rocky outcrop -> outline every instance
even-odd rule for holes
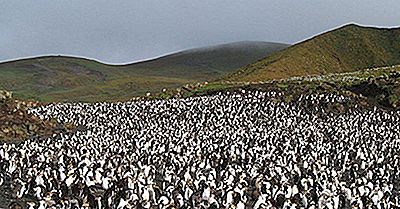
[[[8,142],[21,141],[27,138],[33,136],[45,136],[67,131],[72,131],[74,128],[72,124],[60,124],[55,120],[43,120],[33,115],[29,114],[27,110],[40,104],[33,102],[28,102],[16,100],[12,98],[12,93],[8,91],[0,90],[0,142]]]

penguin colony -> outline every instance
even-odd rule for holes
[[[32,138],[18,145],[3,144],[0,148],[0,185],[9,180],[15,197],[32,199],[28,203],[31,208],[224,208],[329,208],[397,208],[400,204],[400,111],[367,110],[351,109],[343,113],[326,112],[320,108],[329,103],[346,103],[350,99],[343,96],[326,94],[302,96],[294,103],[277,102],[276,98],[281,97],[281,93],[252,91],[243,93],[222,93],[212,96],[154,101],[144,101],[120,103],[97,103],[93,104],[79,103],[54,104],[30,110],[34,114],[44,119],[55,117],[61,122],[70,122],[87,128],[72,134],[59,134],[49,138]],[[314,108],[305,108],[304,104],[314,104]]]

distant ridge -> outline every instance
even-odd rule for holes
[[[89,59],[69,56],[46,56],[14,60],[0,63],[0,89],[6,89],[14,92],[16,96],[25,99],[33,99],[43,101],[104,101],[127,100],[135,96],[143,95],[149,92],[159,92],[164,88],[176,88],[188,83],[202,82],[219,78],[224,75],[265,57],[271,53],[284,49],[289,45],[276,43],[260,42],[239,42],[195,49],[180,52],[147,61],[122,65],[112,65]]]
[[[381,28],[360,26],[355,24],[350,24],[322,34],[272,54],[265,58],[240,69],[240,70],[225,77],[227,80],[240,81],[260,81],[264,80],[286,78],[295,76],[316,75],[331,73],[346,72],[359,70],[367,68],[395,65],[400,63],[400,28]]]
[[[207,67],[224,73],[227,71],[232,71],[263,58],[272,53],[283,49],[289,46],[288,44],[265,42],[251,41],[244,41],[240,42],[236,42],[212,46],[192,49],[182,51],[167,55],[157,58],[136,63],[128,64],[124,66],[131,66],[135,68],[139,67],[144,68],[166,67],[170,66],[182,68],[190,67],[201,68]]]

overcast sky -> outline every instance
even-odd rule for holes
[[[247,40],[295,43],[326,30],[351,22],[367,25],[388,26],[396,26],[400,24],[400,3],[396,0],[236,0],[29,0],[0,0],[0,60],[6,60],[48,54],[63,54],[80,56],[92,58],[109,63],[124,63],[151,58],[179,50],[223,43]]]

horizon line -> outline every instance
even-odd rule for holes
[[[294,44],[285,43],[281,42],[259,41],[258,41],[242,40],[244,41],[225,42],[217,44],[202,46],[171,51],[163,54],[148,58],[140,59],[127,62],[108,62],[104,61],[94,58],[81,55],[67,54],[59,53],[37,54],[39,55],[25,56],[21,57],[2,60],[0,60],[0,64],[2,64],[24,60],[35,59],[39,58],[52,57],[67,57],[71,58],[84,59],[97,62],[103,64],[113,66],[122,66],[135,64],[147,62],[152,61],[169,56],[180,53],[199,49],[214,47],[231,44],[245,42],[260,42],[278,44],[284,44],[289,46]]]

